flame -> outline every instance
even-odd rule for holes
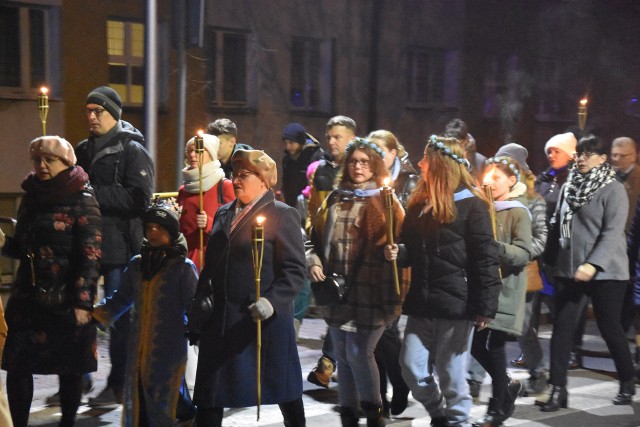
[[[496,168],[495,165],[491,165],[487,170],[484,176],[482,181],[484,186],[485,185],[491,185],[494,179],[494,173]]]
[[[390,182],[390,178],[388,177],[387,177],[383,179],[383,185],[386,187],[388,187]]]
[[[48,92],[48,88],[45,86],[41,87],[40,90],[41,94],[46,96]]]
[[[258,216],[256,219],[256,224],[260,226],[261,225],[263,225],[263,221],[264,222],[266,218],[263,216]]]
[[[197,131],[197,136],[201,138],[203,137],[204,133],[205,132],[201,129]]]
[[[588,102],[587,98],[582,98],[584,99],[580,100],[580,105],[584,107],[586,106]]]

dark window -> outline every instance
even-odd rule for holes
[[[409,103],[415,105],[442,104],[445,99],[445,55],[444,51],[421,48],[410,48],[408,57],[407,96]]]

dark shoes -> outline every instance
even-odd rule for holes
[[[318,361],[317,366],[309,373],[307,378],[308,382],[325,388],[329,388],[329,384],[331,380],[332,375],[335,369],[335,365],[333,361],[326,356],[322,356]]]
[[[122,395],[119,393],[115,393],[111,387],[107,387],[99,394],[95,397],[88,400],[88,405],[92,407],[112,406],[122,404]]]
[[[480,395],[481,386],[481,382],[475,380],[469,379],[467,381],[469,387],[469,391],[472,398],[474,399],[478,399]]]
[[[437,418],[432,418],[431,421],[430,425],[433,427],[447,427],[448,425],[447,418],[445,417],[435,417]]]
[[[524,355],[522,353],[515,359],[510,361],[512,366],[517,368],[526,369],[527,367],[527,365],[524,359]]]
[[[472,423],[472,427],[496,427],[500,426],[505,419],[505,415],[503,411],[500,407],[499,403],[495,398],[490,398],[489,403],[488,409],[486,415]]]
[[[82,379],[82,394],[90,393],[93,389],[93,385],[92,380],[90,375],[84,375]],[[47,397],[45,403],[50,406],[60,406],[60,396],[59,391],[54,394]]]
[[[390,411],[392,415],[396,416],[401,414],[407,408],[408,404],[408,398],[409,390],[408,388],[405,390],[394,390],[390,406]]]
[[[507,392],[503,406],[503,410],[504,416],[503,421],[511,417],[515,410],[515,401],[520,395],[523,389],[522,383],[518,380],[510,380],[510,381],[507,387]]]
[[[546,390],[547,386],[547,377],[544,371],[535,371],[530,374],[529,380],[528,379],[526,388],[524,392],[524,396],[528,396],[537,395],[542,393]]]
[[[619,392],[616,397],[612,401],[614,405],[629,405],[633,402],[633,397],[635,394],[635,384],[633,380],[629,380],[621,383]]]
[[[567,390],[565,386],[553,386],[547,402],[541,404],[540,407],[542,412],[553,412],[557,411],[561,408],[567,408],[568,404],[568,394]]]
[[[580,353],[574,352],[570,352],[570,357],[568,363],[568,369],[571,370],[582,368],[582,356]]]

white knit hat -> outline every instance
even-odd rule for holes
[[[549,139],[545,145],[544,149],[545,155],[550,147],[554,147],[565,152],[569,157],[573,157],[573,156],[576,151],[577,141],[573,133],[569,132],[565,133],[556,135]]]
[[[211,158],[214,162],[218,160],[218,154],[220,143],[219,137],[209,134],[204,133],[203,135],[203,146],[205,150],[209,152]],[[185,151],[187,151],[189,146],[195,143],[195,136],[187,142]],[[185,164],[189,165],[188,163],[185,159]]]

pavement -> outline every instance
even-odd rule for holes
[[[505,422],[505,426],[523,426],[528,427],[551,426],[567,427],[578,426],[640,426],[640,394],[630,406],[614,406],[610,400],[619,392],[613,361],[607,357],[606,347],[593,321],[589,320],[583,342],[587,356],[582,360],[585,368],[569,371],[569,408],[551,413],[542,413],[534,404],[536,398],[545,396],[523,397],[518,399],[514,415]],[[335,411],[338,400],[338,383],[332,383],[329,389],[320,388],[306,381],[307,374],[315,365],[321,354],[322,341],[320,337],[326,332],[326,325],[322,319],[308,318],[303,321],[300,329],[298,349],[301,361],[304,390],[303,397],[308,427],[325,427],[340,426],[339,414]],[[121,425],[122,406],[97,409],[86,406],[87,398],[98,394],[104,387],[110,369],[106,333],[100,333],[98,345],[99,357],[99,370],[93,374],[94,390],[83,398],[84,404],[80,407],[77,422],[78,427]],[[46,396],[57,392],[57,376],[35,376],[34,385],[35,390],[30,419],[30,426],[57,426],[60,414],[59,407],[45,405]],[[276,405],[263,405],[260,412],[260,421],[256,420],[256,407],[226,410],[223,426],[257,427],[270,427],[283,426],[281,413]],[[400,416],[387,420],[387,424],[396,427],[414,426],[412,427],[430,426],[430,418],[422,406],[410,396],[409,406]],[[491,391],[489,378],[483,384],[479,401],[474,406],[471,413],[472,421],[484,415]],[[547,362],[551,327],[548,325],[541,327],[540,336]],[[517,342],[507,342],[508,361],[520,354]],[[528,376],[527,371],[510,367],[512,377],[525,381]],[[404,328],[405,320],[404,315],[400,323],[400,330]],[[365,419],[360,419],[360,426],[366,425]],[[6,373],[2,371],[3,385]]]

